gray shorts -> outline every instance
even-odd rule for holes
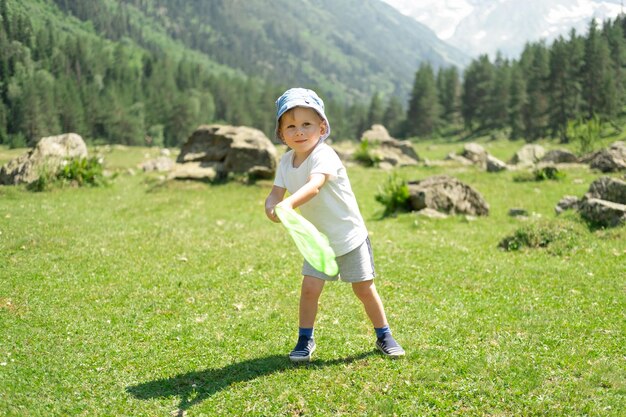
[[[343,281],[352,283],[372,280],[375,276],[373,255],[369,236],[361,245],[346,254],[337,257],[336,259],[338,266],[339,274],[333,277],[327,275],[315,269],[305,260],[303,265],[302,272],[303,275],[310,276],[324,280],[333,281],[340,279]]]

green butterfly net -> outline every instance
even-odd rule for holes
[[[328,239],[325,235],[318,231],[316,227],[302,216],[290,208],[284,207],[279,204],[275,208],[276,214],[288,231],[300,252],[308,263],[316,269],[330,276],[334,276],[338,274],[338,267],[333,249],[330,247]]]

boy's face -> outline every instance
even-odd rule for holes
[[[310,152],[318,142],[320,137],[326,132],[326,124],[316,111],[310,108],[304,107],[296,107],[284,113],[280,120],[279,132],[286,145],[295,151],[294,152],[302,154]]]

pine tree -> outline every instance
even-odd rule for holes
[[[84,137],[88,136],[85,124],[85,118],[83,106],[81,99],[79,90],[75,81],[66,77],[57,80],[55,87],[55,106],[57,110],[61,131],[66,133],[71,132],[77,133]]]
[[[625,91],[626,86],[624,79],[626,72],[626,39],[621,25],[618,19],[614,21],[605,21],[603,28],[603,35],[606,39],[608,43],[612,63],[611,68],[612,76],[609,81],[610,85],[611,96],[607,98],[606,109],[607,118],[614,119],[621,111],[623,106],[626,102]]]
[[[346,133],[347,137],[351,139],[359,139],[365,131],[369,129],[367,116],[368,112],[368,108],[360,103],[356,103],[349,106],[347,113],[348,117],[347,118],[349,128]],[[331,124],[332,127],[332,121]]]
[[[9,50],[10,52],[9,46],[10,42],[3,26],[0,26],[0,102],[8,102],[8,86],[9,80],[12,75],[9,69]]]
[[[8,143],[8,135],[7,122],[8,110],[2,100],[0,100],[0,144],[4,144]]]
[[[523,107],[522,111],[524,123],[524,133],[526,141],[533,141],[546,136],[548,131],[548,106],[547,81],[549,73],[549,58],[548,51],[543,43],[536,43],[527,45],[521,57],[520,63],[524,71],[524,75],[526,80],[527,93],[527,104]]]
[[[614,91],[610,91],[614,84],[612,65],[608,41],[598,30],[596,21],[592,20],[585,43],[584,61],[582,83],[583,81],[582,92],[584,101],[586,117],[590,119],[595,115],[600,115],[603,119],[611,116],[614,97]]]
[[[519,63],[514,63],[511,68],[511,75],[509,101],[508,106],[509,120],[508,124],[511,129],[511,139],[517,139],[523,136],[524,132],[524,127],[523,112],[528,103],[526,82],[523,71]]]
[[[8,4],[9,0],[0,0],[0,20],[3,28],[7,36],[11,37],[12,33],[12,29],[11,25],[12,19],[11,13]]]
[[[406,123],[408,136],[427,136],[432,135],[439,124],[440,107],[433,69],[429,63],[422,63],[417,71],[407,113],[407,118]]]
[[[384,110],[381,98],[379,93],[375,93],[371,99],[367,117],[367,125],[371,127],[372,125],[377,124],[381,124],[383,121],[383,116]]]
[[[488,111],[490,107],[491,93],[493,88],[494,68],[487,55],[483,55],[471,63],[465,71],[464,78],[462,100],[462,113],[465,125],[470,131],[488,128],[490,124],[490,119]]]
[[[37,142],[44,134],[46,128],[45,123],[45,119],[43,115],[36,84],[32,78],[28,78],[21,87],[21,91],[20,95],[12,100],[13,114],[16,133],[22,133],[26,139],[26,146],[34,146]]]
[[[439,100],[441,107],[443,120],[450,124],[454,124],[458,122],[460,109],[460,101],[461,85],[457,68],[453,66],[448,68],[440,68],[437,75],[437,89],[439,96]]]
[[[55,135],[63,133],[60,128],[57,107],[55,101],[55,80],[49,72],[43,69],[39,69],[34,75],[34,83],[37,93],[37,99],[41,122],[39,134],[41,136]],[[40,136],[34,139],[39,140]]]
[[[385,126],[392,137],[404,136],[403,130],[404,114],[404,110],[402,104],[399,99],[395,96],[391,96],[388,103],[383,116],[383,125]]]
[[[485,122],[490,128],[502,129],[508,125],[508,110],[511,78],[510,71],[510,67],[509,62],[498,53],[494,65],[494,75],[488,102],[487,116]]]
[[[560,36],[553,44],[550,51],[550,71],[548,79],[549,99],[549,126],[552,136],[558,137],[564,142],[568,141],[567,134],[568,122],[578,118],[580,102],[580,86],[579,75],[582,64],[582,44],[573,29],[568,42]]]

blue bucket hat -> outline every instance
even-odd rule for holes
[[[331,130],[329,122],[324,111],[324,101],[312,90],[301,88],[291,88],[283,93],[276,101],[276,123],[275,136],[277,140],[281,141],[279,133],[279,120],[282,115],[289,110],[295,107],[307,107],[316,111],[325,122],[327,128],[325,134],[321,136],[320,140],[323,141],[329,136]]]

